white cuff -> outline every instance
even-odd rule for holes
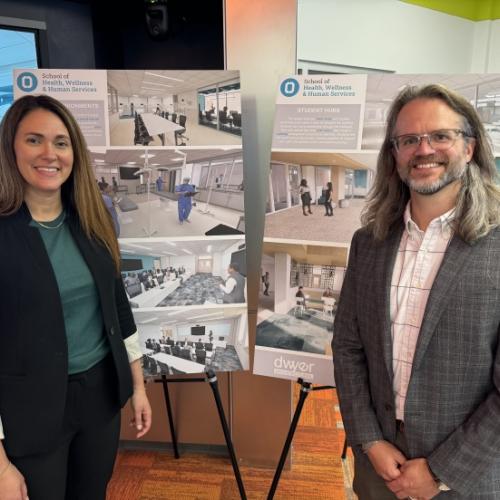
[[[0,440],[3,440],[5,437],[3,430],[3,424],[2,426],[1,416],[0,418]]]
[[[137,331],[135,333],[123,340],[126,348],[129,362],[132,363],[138,359],[142,358],[143,354],[140,347],[139,340],[139,336]]]

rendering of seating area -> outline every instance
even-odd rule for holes
[[[205,126],[220,130],[237,135],[241,135],[241,113],[237,111],[229,111],[225,108],[216,113],[216,109],[210,109],[203,111],[199,109],[199,124]]]
[[[134,145],[141,145],[145,146],[149,145],[149,143],[153,141],[153,137],[149,135],[142,118],[139,113],[135,113],[134,122]]]
[[[174,130],[175,146],[185,146],[189,139],[185,134],[187,117],[183,114],[171,113],[170,115],[168,111],[162,111],[158,109],[154,114],[159,117],[179,126],[178,130]],[[138,145],[147,146],[154,140],[153,135],[148,129],[141,114],[135,112],[134,121],[134,145]],[[165,142],[164,133],[159,134],[163,146]]]
[[[143,360],[143,365],[146,376],[173,375],[187,373],[199,373],[209,366],[218,371],[241,370],[242,366],[234,346],[228,345],[223,337],[206,342],[191,336],[183,340],[175,340],[171,338],[146,339]]]
[[[179,286],[191,275],[183,266],[176,268],[171,267],[163,269],[151,269],[122,273],[122,277],[127,295],[133,308],[144,307],[154,307]]]

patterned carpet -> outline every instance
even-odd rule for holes
[[[225,283],[221,277],[216,277],[209,273],[197,273],[190,277],[172,293],[157,305],[157,307],[174,306],[199,305],[205,304],[206,302],[223,304],[223,293],[218,286]]]
[[[305,311],[301,317],[295,317],[293,309],[285,315],[283,314],[274,313],[267,319],[257,325],[257,329],[256,344],[260,346],[271,347],[310,353],[323,354],[327,353],[332,340],[333,321],[331,317],[325,316],[320,312],[315,310],[309,309]]]
[[[352,500],[356,498],[351,489],[352,479],[352,456],[349,451],[347,460],[343,462],[340,457],[344,440],[344,434],[335,390],[311,392],[306,401],[295,436],[291,470],[283,472],[275,497],[276,500]],[[108,489],[107,500],[237,500],[239,496],[230,461],[224,457],[183,452],[180,460],[175,460],[170,452],[122,451],[118,457],[113,478]],[[249,500],[262,500],[266,498],[274,474],[274,470],[242,466],[241,473]]]
[[[235,371],[242,370],[243,368],[239,359],[238,355],[234,346],[227,345],[225,349],[217,347],[215,350],[214,355],[209,366],[216,371]]]

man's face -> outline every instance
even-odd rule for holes
[[[435,150],[429,144],[427,138],[423,138],[418,146],[413,152],[393,151],[399,176],[412,192],[427,195],[435,194],[462,177],[474,151],[474,139],[467,141],[460,134],[451,148],[444,151]],[[394,136],[399,136],[407,134],[426,134],[445,129],[463,129],[462,118],[446,104],[439,99],[431,99],[423,98],[411,101],[403,107],[397,118]]]

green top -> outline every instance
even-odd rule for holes
[[[79,250],[74,241],[69,228],[65,219],[66,215],[63,211],[54,221],[39,223],[33,220],[30,225],[38,228],[43,240],[55,275],[61,297],[68,348],[68,373],[72,374],[86,371],[105,357],[109,351],[108,341],[104,334],[102,314],[97,290],[92,276]]]

